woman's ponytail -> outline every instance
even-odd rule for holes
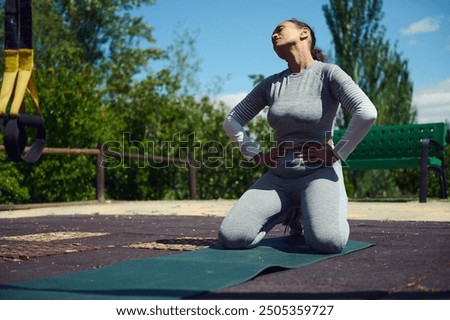
[[[325,56],[322,51],[321,49],[317,48],[312,48],[312,56],[314,60],[319,60],[317,61],[325,62]]]

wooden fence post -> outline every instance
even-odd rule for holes
[[[196,174],[195,161],[193,152],[190,151],[188,155],[188,161],[187,161],[189,173],[189,185],[190,199],[194,201],[197,197],[196,186]]]
[[[102,165],[104,157],[102,145],[100,142],[98,145],[97,143],[97,149],[99,149],[99,153],[97,154],[96,161],[96,188],[97,200],[100,202],[105,202],[105,174],[103,165]]]

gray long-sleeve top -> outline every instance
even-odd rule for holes
[[[317,141],[323,145],[332,137],[335,121],[340,105],[349,111],[352,116],[345,134],[334,148],[333,152],[338,158],[345,160],[367,133],[377,117],[377,112],[373,104],[367,96],[351,78],[337,65],[315,61],[308,68],[299,73],[293,73],[288,69],[268,77],[259,84],[237,105],[228,114],[223,124],[224,129],[233,141],[240,149],[245,158],[250,159],[260,152],[259,148],[255,142],[250,139],[243,127],[263,109],[269,105],[267,118],[269,124],[275,131],[275,142],[283,142],[303,143],[309,141]]]

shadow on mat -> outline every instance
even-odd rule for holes
[[[285,235],[287,236],[272,237],[263,239],[260,243],[256,248],[242,250],[253,250],[259,247],[269,247],[285,253],[302,254],[307,254],[322,255],[310,248],[306,243],[304,237]],[[219,244],[211,245],[208,249],[227,250]]]

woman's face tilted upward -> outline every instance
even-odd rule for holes
[[[305,39],[309,37],[309,32],[308,28],[300,28],[294,23],[290,21],[284,21],[279,24],[274,30],[271,37],[272,42],[274,50],[280,58],[284,59],[284,52],[289,49],[289,47],[298,45]]]
[[[279,51],[284,47],[288,46],[293,45],[300,40],[300,29],[293,23],[288,21],[284,21],[279,24],[274,30],[272,34],[272,43],[275,51],[279,56]]]

